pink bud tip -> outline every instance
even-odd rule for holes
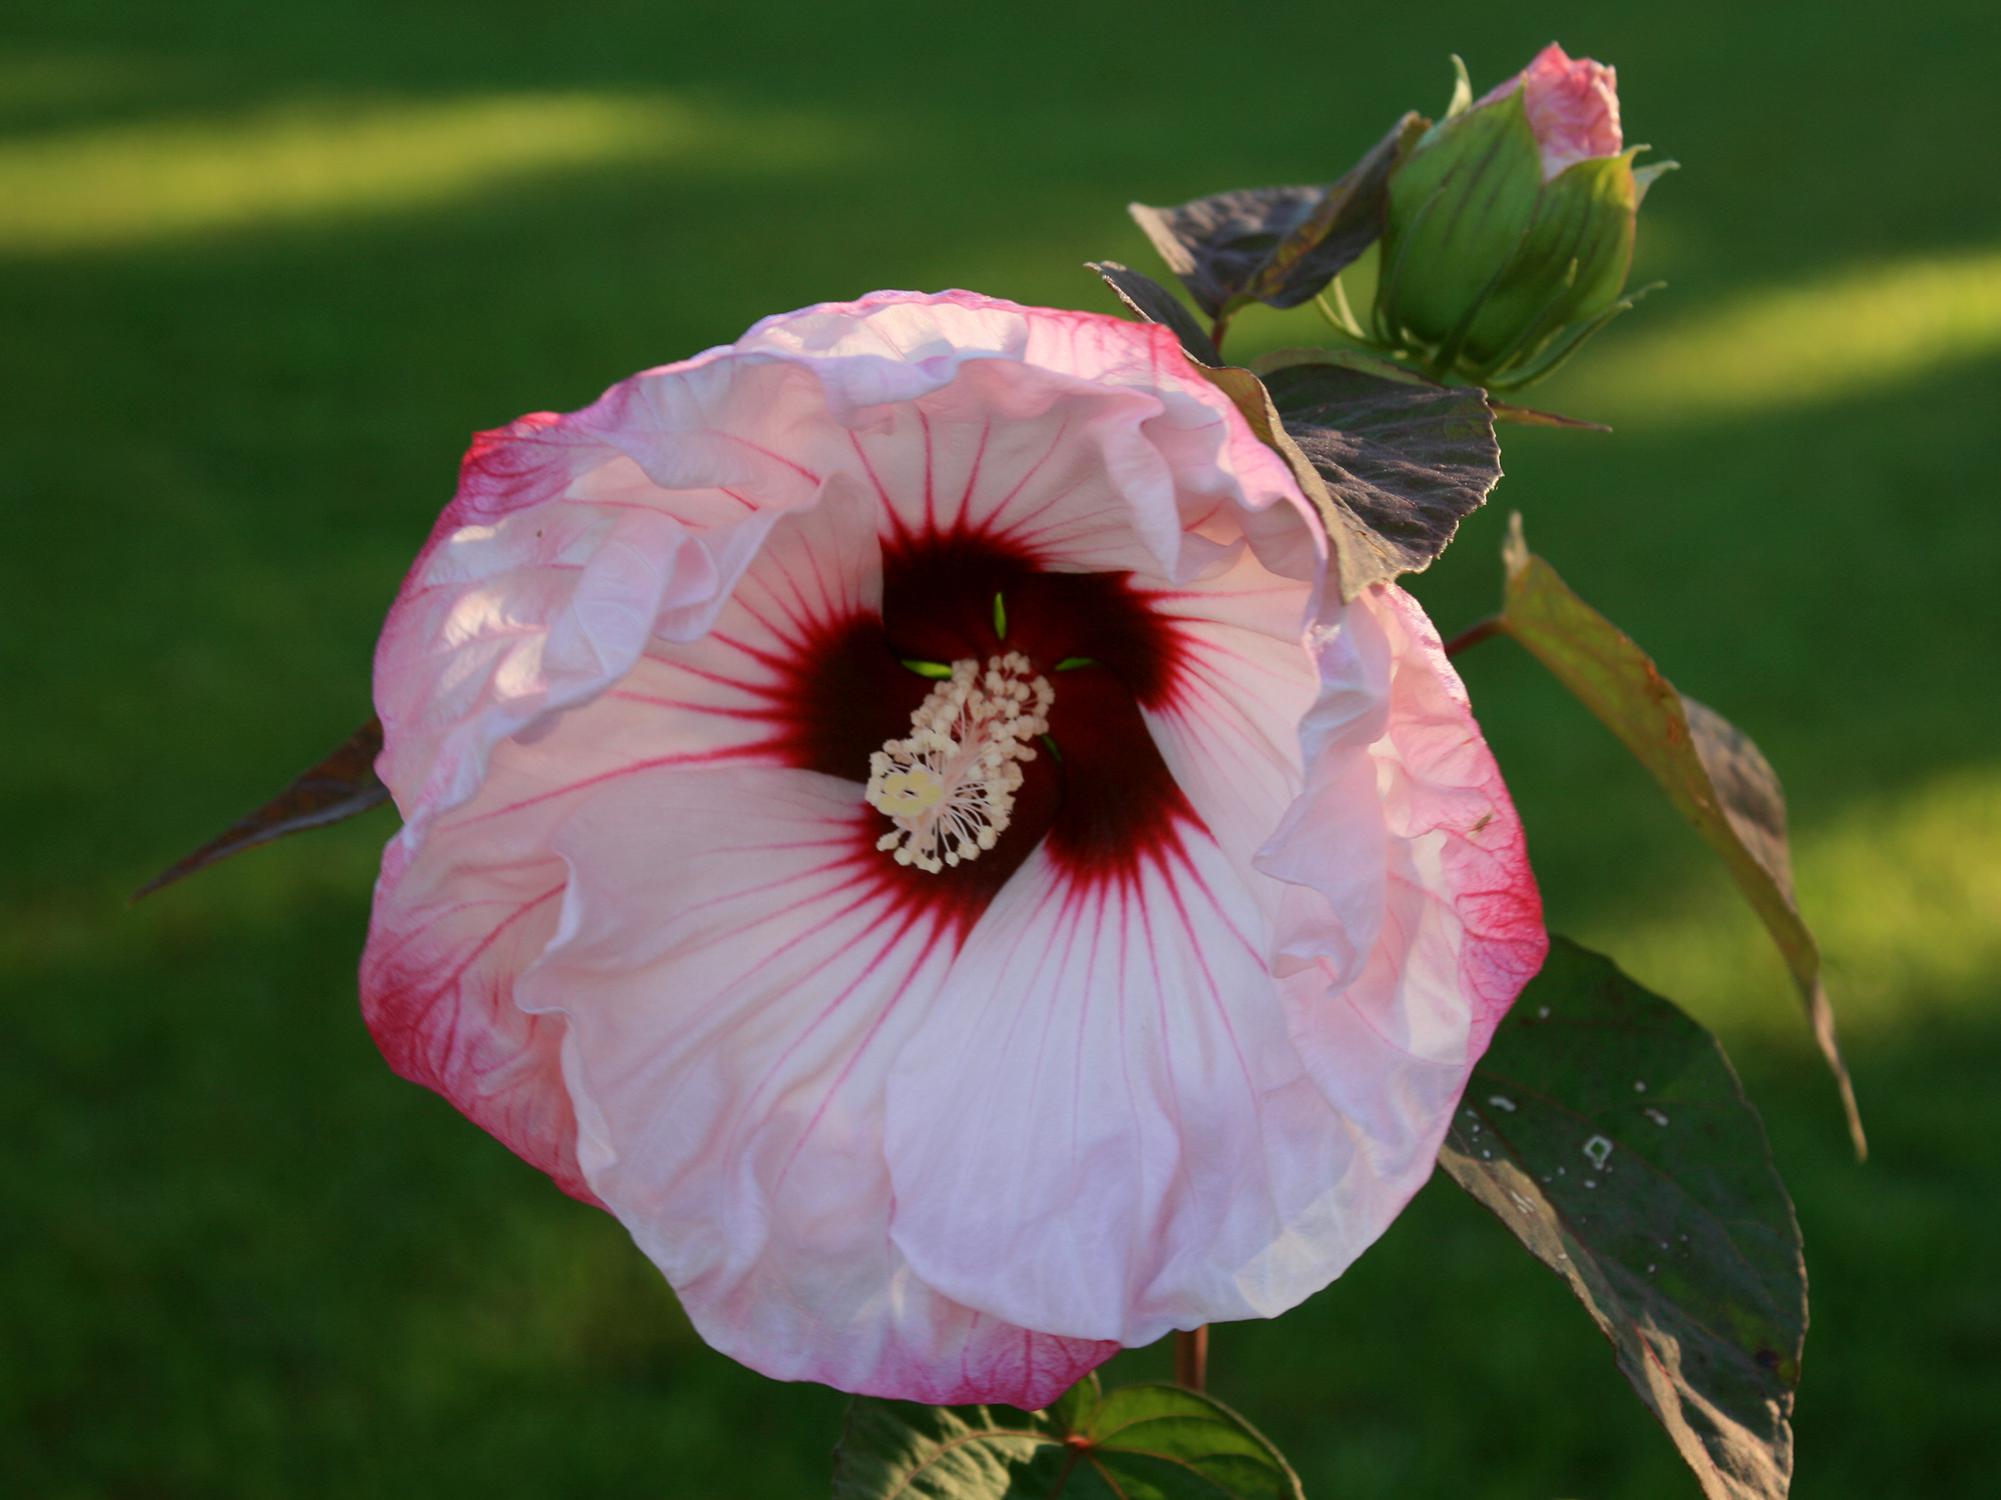
[[[1545,181],[1580,160],[1618,154],[1623,146],[1614,68],[1587,58],[1571,59],[1559,44],[1552,42],[1520,73],[1497,87],[1481,100],[1482,104],[1506,97],[1518,86],[1526,89],[1525,110],[1541,151]]]

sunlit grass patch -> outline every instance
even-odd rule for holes
[[[857,133],[835,121],[784,114],[743,114],[662,94],[483,94],[442,101],[324,101],[223,117],[119,125],[0,142],[0,250],[39,252],[125,246],[283,224],[437,206],[528,177],[610,165],[674,162],[737,173],[823,162],[851,150]]]
[[[2001,250],[1925,256],[1862,266],[1800,285],[1755,288],[1711,310],[1668,323],[1665,300],[1638,308],[1577,366],[1577,402],[1659,417],[1700,417],[1795,407],[1855,394],[2001,351]]]
[[[1851,1053],[1866,1036],[1906,1027],[1927,1008],[1985,1003],[2001,980],[2001,872],[1992,852],[2001,846],[2001,764],[1957,770],[1911,788],[1854,804],[1827,821],[1796,830],[1794,840],[1803,911],[1821,938],[1833,1000]],[[1668,901],[1620,913],[1592,936],[1632,972],[1725,1029],[1806,1035],[1778,956],[1719,866],[1713,879]]]

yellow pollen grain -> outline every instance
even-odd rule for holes
[[[881,811],[896,816],[915,816],[931,809],[943,800],[945,788],[940,778],[923,767],[887,775],[871,800]]]

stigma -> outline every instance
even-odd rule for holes
[[[1047,714],[1055,693],[1021,653],[992,656],[983,667],[975,658],[957,661],[912,715],[912,732],[872,753],[865,799],[895,825],[876,842],[879,849],[893,852],[896,861],[934,874],[972,860],[993,847],[1010,822],[1025,763],[1037,757],[1033,741],[1049,731]]]

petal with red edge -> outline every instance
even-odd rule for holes
[[[526,1015],[514,1002],[519,973],[538,956],[555,930],[567,874],[560,860],[531,838],[506,847],[437,840],[420,857],[406,841],[392,842],[385,855],[360,975],[362,1012],[385,1058],[398,1074],[432,1089],[572,1195],[594,1202],[576,1159],[576,1118],[560,1073],[561,1019]]]
[[[1258,858],[1259,867],[1325,903],[1296,905],[1294,924],[1278,935],[1293,968],[1284,982],[1297,1042],[1310,1070],[1345,1117],[1377,1121],[1387,1142],[1400,1114],[1417,1150],[1393,1149],[1383,1175],[1414,1170],[1420,1183],[1465,1082],[1506,1009],[1540,966],[1548,945],[1522,827],[1435,630],[1409,594],[1381,585],[1356,600],[1315,632],[1324,692],[1301,728],[1309,765],[1301,801]],[[1367,794],[1381,826],[1383,892],[1373,941],[1354,974],[1352,941],[1341,928],[1355,898],[1356,874],[1321,835],[1323,819],[1338,819]],[[1401,1095],[1384,1087],[1405,1058],[1422,1068]]]

